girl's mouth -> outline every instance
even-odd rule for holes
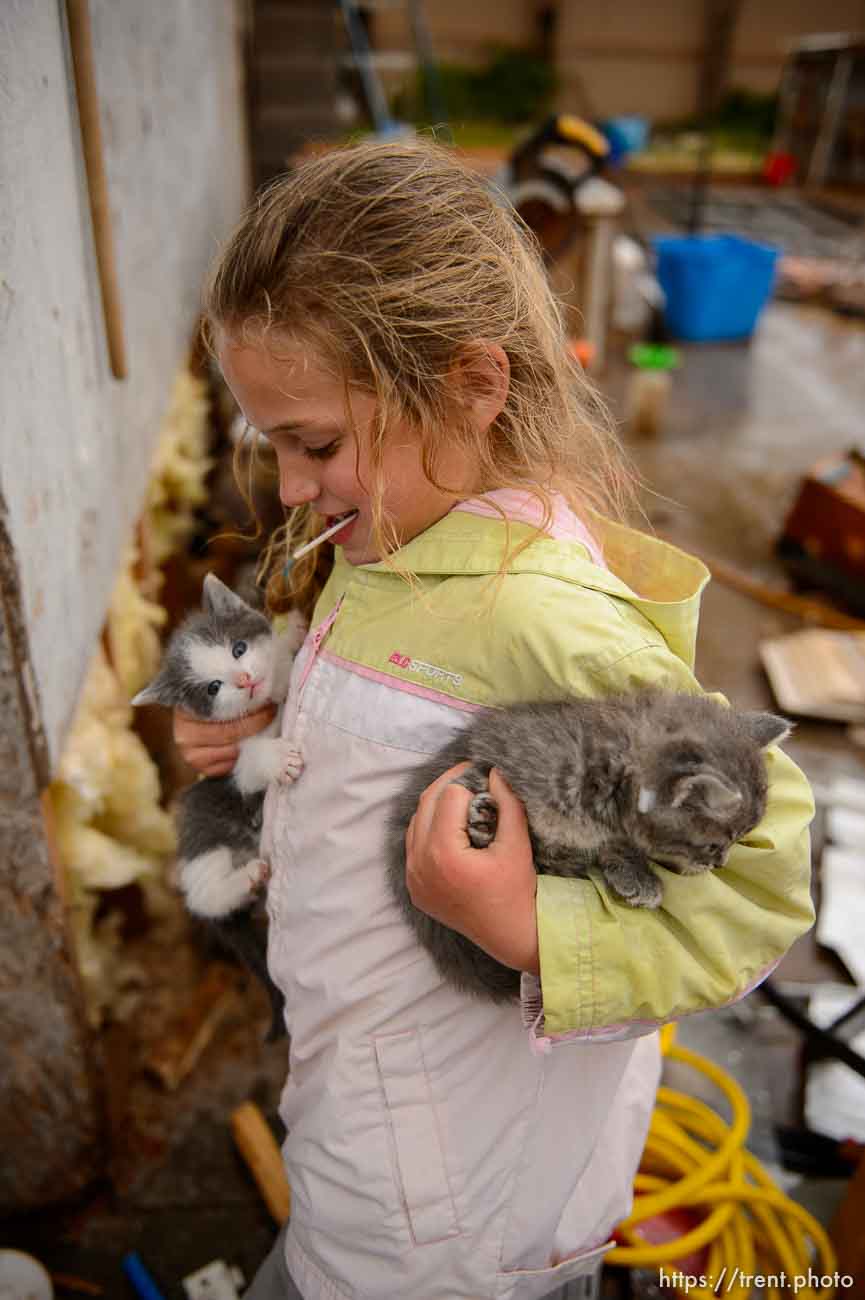
[[[316,548],[324,542],[330,540],[337,542],[343,541],[348,536],[355,521],[359,514],[359,510],[353,510],[345,514],[325,516],[328,521],[328,526],[317,536],[293,552],[286,560],[283,571],[287,575],[293,566],[294,562]],[[344,526],[340,523],[345,520]]]
[[[329,540],[333,543],[337,545],[343,544],[350,535],[359,513],[355,508],[340,515],[328,516],[327,521],[328,529],[339,523],[341,519],[345,519],[345,524],[331,535]]]

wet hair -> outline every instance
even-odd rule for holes
[[[382,508],[382,456],[391,422],[405,419],[418,433],[424,474],[439,489],[454,489],[441,478],[440,459],[443,447],[464,449],[466,464],[478,467],[473,492],[509,487],[529,490],[541,501],[546,525],[552,511],[550,492],[560,490],[575,508],[621,516],[630,504],[631,478],[603,403],[568,351],[562,314],[549,286],[538,246],[502,197],[452,151],[427,140],[359,143],[310,159],[260,192],[218,259],[206,288],[205,333],[213,347],[218,335],[269,347],[276,357],[286,341],[312,347],[323,362],[343,379],[347,406],[352,389],[377,398],[369,449],[371,511],[376,542],[385,558],[395,547],[395,533]],[[297,507],[272,541],[265,558],[268,605],[273,611],[294,603],[305,609],[321,580],[321,557],[314,552],[283,577],[285,550],[321,530],[322,522],[308,507]],[[490,383],[478,345],[481,340],[504,348],[511,370],[505,405],[488,429],[479,432],[465,415],[466,385]],[[516,553],[507,541],[502,566]],[[461,385],[454,382],[455,363],[460,362]]]

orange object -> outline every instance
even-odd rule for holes
[[[680,1237],[698,1227],[706,1216],[684,1207],[674,1207],[642,1222],[640,1226],[640,1232],[645,1242],[651,1245],[675,1241]],[[675,1259],[675,1271],[696,1278],[707,1273],[709,1248],[705,1247]],[[621,1244],[626,1245],[624,1239]]]
[[[596,348],[594,343],[587,339],[571,337],[568,341],[568,349],[572,357],[586,370],[590,367],[596,355]]]
[[[253,1102],[245,1102],[234,1111],[231,1118],[231,1126],[235,1142],[252,1175],[275,1222],[281,1226],[290,1216],[290,1192],[280,1150],[268,1124],[259,1108]]]
[[[818,461],[809,471],[802,481],[798,495],[784,525],[782,539],[796,543],[811,556],[825,562],[859,583],[865,581],[865,460],[857,449],[832,454]]]

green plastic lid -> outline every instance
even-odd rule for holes
[[[679,367],[681,363],[680,353],[677,349],[669,345],[652,343],[639,343],[631,346],[628,351],[628,359],[632,365],[640,369],[653,370],[671,370]]]

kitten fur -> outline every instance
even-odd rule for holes
[[[394,807],[387,834],[388,875],[393,894],[423,946],[430,952],[443,976],[464,991],[501,1001],[518,995],[520,977],[460,935],[413,907],[405,880],[405,833],[423,790],[447,769],[464,760],[472,764],[457,780],[475,794],[468,811],[467,836],[474,847],[485,848],[495,837],[497,808],[488,791],[488,774],[495,765],[525,807],[536,871],[559,876],[585,876],[591,867],[599,871],[615,897],[630,905],[654,908],[662,904],[662,884],[649,865],[652,860],[683,874],[695,874],[724,865],[729,849],[760,821],[765,810],[767,782],[763,749],[786,738],[792,727],[785,720],[766,713],[734,711],[707,696],[651,691],[606,698],[525,703],[478,714],[466,729],[412,773]]]
[[[265,789],[272,779],[287,784],[303,769],[299,753],[279,736],[280,712],[266,729],[239,743],[240,756],[230,776],[200,779],[180,795],[178,815],[179,879],[188,910],[209,922],[218,935],[262,981],[270,994],[272,1012],[271,1039],[283,1033],[282,998],[267,973],[263,924],[256,904],[267,877],[267,865],[258,857]],[[188,616],[169,639],[157,677],[135,697],[132,704],[158,703],[167,707],[180,707],[203,721],[230,721],[272,702],[281,704],[285,697],[292,660],[306,629],[298,615],[284,634],[276,636],[265,616],[242,600],[211,573],[204,581],[203,609]]]

